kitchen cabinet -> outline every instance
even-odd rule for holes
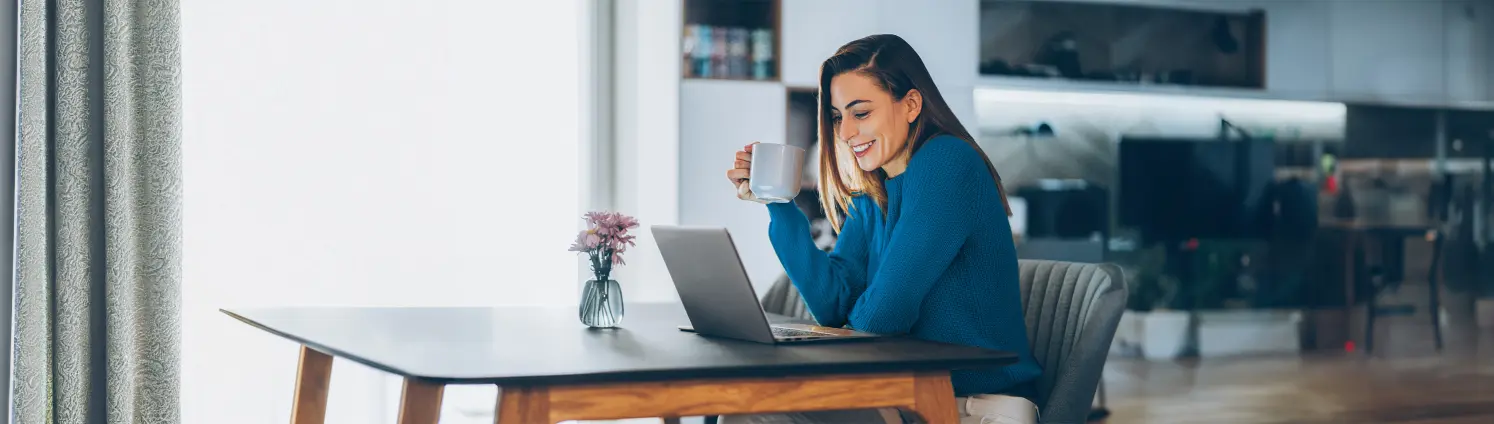
[[[1445,38],[1445,6],[1443,1],[1329,1],[1329,30],[1330,86],[1333,97],[1354,101],[1439,104],[1447,99],[1448,54]]]
[[[1363,2],[1330,2],[1331,91],[1335,97],[1350,101],[1436,106],[1457,106],[1494,101],[1494,36],[1494,2],[1483,0],[1448,0],[1426,1],[1399,0]]]
[[[1331,61],[1333,51],[1330,45],[1331,1],[1232,0],[1178,0],[1174,2],[1162,4],[1173,6],[1211,7],[1234,11],[1260,10],[1265,13],[1266,61],[1265,89],[1273,97],[1289,99],[1317,100],[1330,98],[1332,94]]]
[[[782,60],[783,82],[787,85],[797,87],[817,87],[820,64],[829,57],[842,45],[852,40],[879,33],[880,8],[868,7],[864,2],[845,0],[822,0],[810,1],[790,0],[782,2]]]
[[[1245,9],[1259,9],[1266,13],[1266,90],[1276,96],[1291,99],[1320,99],[1328,97],[1330,93],[1329,56],[1329,10],[1331,2],[1308,1],[1250,0],[1230,2],[1230,5]]]
[[[734,240],[750,278],[760,293],[765,291],[783,271],[766,236],[769,217],[763,205],[736,199],[732,187],[725,174],[732,165],[732,154],[753,141],[783,143],[786,136],[787,93],[782,84],[761,82],[695,79],[682,81],[680,95],[679,205],[681,224],[725,227],[737,236]]]
[[[1448,100],[1455,102],[1482,101],[1494,101],[1494,50],[1494,3],[1486,0],[1447,0],[1443,2],[1444,8],[1446,60],[1446,87]]]

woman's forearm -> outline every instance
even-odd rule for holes
[[[853,233],[849,241],[844,230],[835,250],[829,253],[820,250],[813,240],[808,221],[801,211],[791,203],[768,204],[770,216],[769,236],[777,256],[814,317],[820,324],[828,326],[841,326],[845,324],[850,310],[865,287],[865,247],[858,244]]]

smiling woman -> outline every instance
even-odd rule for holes
[[[980,148],[958,120],[938,90],[920,57],[905,41],[894,35],[876,35],[849,43],[822,64],[820,80],[820,139],[837,141],[821,144],[821,185],[826,192],[822,199],[824,210],[839,212],[829,214],[835,227],[840,227],[839,214],[848,211],[852,192],[868,195],[880,205],[886,205],[886,191],[877,173],[880,169],[888,179],[903,173],[911,154],[934,136],[945,134],[964,140],[979,153]],[[987,167],[1002,195],[1003,208],[1010,214],[998,173],[986,158]]]
[[[1016,352],[1019,363],[997,370],[972,370],[951,372],[954,395],[968,398],[955,403],[972,408],[964,413],[1019,424],[1035,422],[1033,382],[1042,372],[1031,354],[1022,312],[1015,251],[1006,214],[1010,214],[997,172],[947,105],[917,53],[896,35],[875,35],[847,43],[821,66],[819,102],[821,200],[839,236],[834,249],[827,254],[816,246],[805,214],[789,203],[768,203],[770,237],[774,251],[816,321],[822,325]],[[789,422],[796,423],[901,421],[894,412],[868,410],[769,416],[726,416],[725,423]],[[743,200],[758,200],[751,191],[742,189],[750,175],[753,145],[736,154],[734,167],[726,172]]]
[[[889,92],[881,88],[873,77],[858,73],[844,73],[834,77],[830,86],[830,126],[836,139],[845,144],[841,149],[848,147],[854,155],[856,164],[862,171],[873,171],[884,167],[888,178],[899,176],[905,169],[912,149],[908,141],[909,125],[918,119],[923,100],[920,92],[911,90],[903,95],[902,99],[894,100]]]

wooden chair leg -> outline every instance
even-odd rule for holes
[[[549,391],[546,387],[500,387],[496,410],[495,424],[554,424],[550,419]]]
[[[444,389],[444,384],[438,384],[410,378],[406,378],[403,384],[398,422],[400,424],[437,424],[439,419]]]
[[[329,355],[302,345],[300,352],[291,415],[291,424],[324,424],[325,416],[333,358]]]
[[[927,424],[958,424],[960,420],[949,373],[945,372],[934,372],[932,373],[920,373],[915,376],[914,383],[914,398],[915,402],[909,410],[920,415]]]

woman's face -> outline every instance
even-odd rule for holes
[[[831,117],[837,143],[842,143],[854,154],[859,168],[869,172],[880,168],[896,160],[905,162],[907,158],[901,155],[908,140],[910,125],[916,118],[922,97],[913,89],[900,101],[896,101],[871,78],[858,72],[849,72],[833,77],[830,86]]]

